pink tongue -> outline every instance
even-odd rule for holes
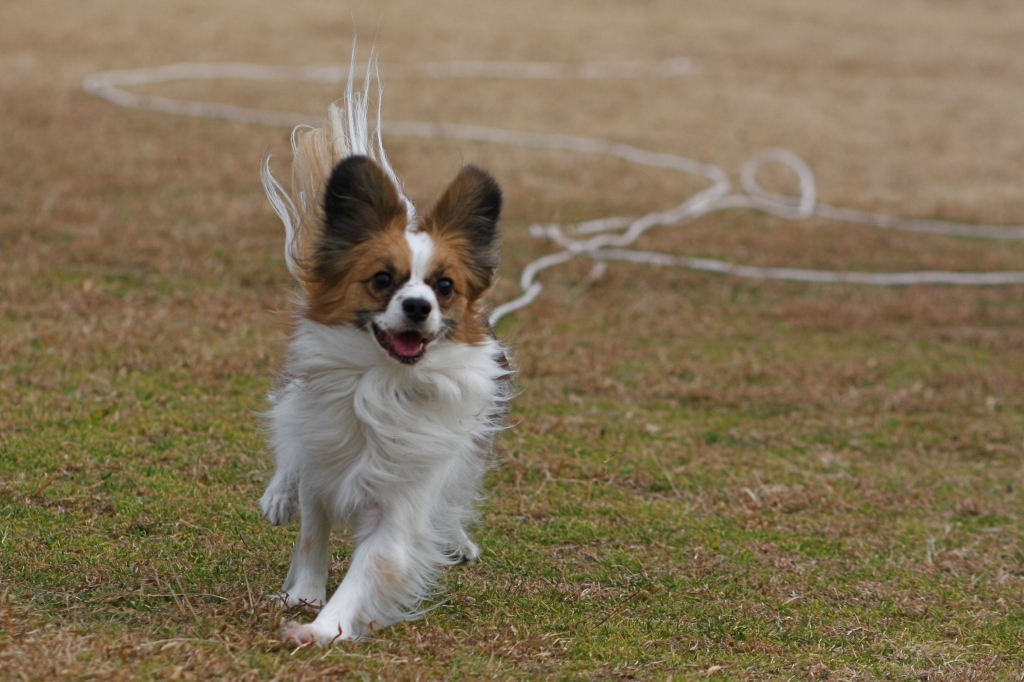
[[[391,336],[392,346],[395,353],[402,357],[413,357],[419,354],[422,347],[422,338],[418,333],[412,332],[406,332]]]

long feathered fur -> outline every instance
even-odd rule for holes
[[[410,227],[416,226],[415,205],[403,194],[401,181],[391,165],[384,150],[381,132],[380,104],[383,93],[375,53],[368,59],[362,90],[354,90],[356,58],[354,46],[344,98],[329,105],[327,117],[321,127],[299,126],[292,131],[291,142],[293,160],[291,178],[291,191],[286,190],[274,177],[270,168],[270,155],[265,158],[260,171],[266,195],[286,230],[284,255],[289,271],[301,284],[309,281],[310,252],[323,221],[323,191],[332,170],[344,158],[355,155],[365,156],[376,162],[396,187],[405,206]],[[371,85],[375,81],[377,85],[376,91],[377,99],[375,126],[370,128]]]

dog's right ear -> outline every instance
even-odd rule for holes
[[[324,224],[315,249],[314,274],[320,280],[331,279],[338,274],[337,269],[354,246],[381,233],[396,221],[406,219],[406,209],[393,182],[375,162],[366,156],[349,156],[338,163],[331,174],[324,192],[323,201]]]

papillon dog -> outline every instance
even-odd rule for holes
[[[285,262],[300,284],[296,322],[279,385],[271,396],[269,431],[277,469],[260,502],[264,518],[277,526],[301,516],[301,526],[286,579],[277,598],[288,607],[307,605],[322,608],[312,623],[285,625],[283,640],[292,646],[362,638],[381,627],[420,616],[444,566],[477,561],[481,552],[467,534],[510,395],[511,372],[505,349],[496,339],[482,312],[482,299],[493,283],[500,250],[498,228],[503,196],[493,176],[473,165],[463,167],[430,210],[419,216],[386,157],[381,139],[378,82],[376,127],[372,132],[368,114],[371,74],[368,68],[363,89],[353,92],[351,69],[345,97],[331,106],[322,128],[299,127],[292,133],[293,165],[290,193],[271,176],[268,158],[262,166],[263,187],[286,229]],[[326,591],[331,554],[330,533],[335,524],[347,527],[354,545],[347,574],[328,601]]]

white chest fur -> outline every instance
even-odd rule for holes
[[[365,506],[394,498],[448,494],[433,488],[455,485],[471,486],[475,496],[481,474],[486,469],[494,434],[501,428],[501,419],[507,397],[506,370],[497,362],[502,352],[496,341],[471,346],[438,340],[420,363],[406,366],[390,359],[367,332],[351,327],[328,327],[303,320],[292,341],[286,371],[288,380],[275,397],[270,413],[273,445],[278,469],[274,479],[305,496],[319,501],[333,521],[351,523],[352,515]],[[462,480],[450,480],[453,472],[463,472]],[[430,484],[435,477],[448,480],[446,484]]]

